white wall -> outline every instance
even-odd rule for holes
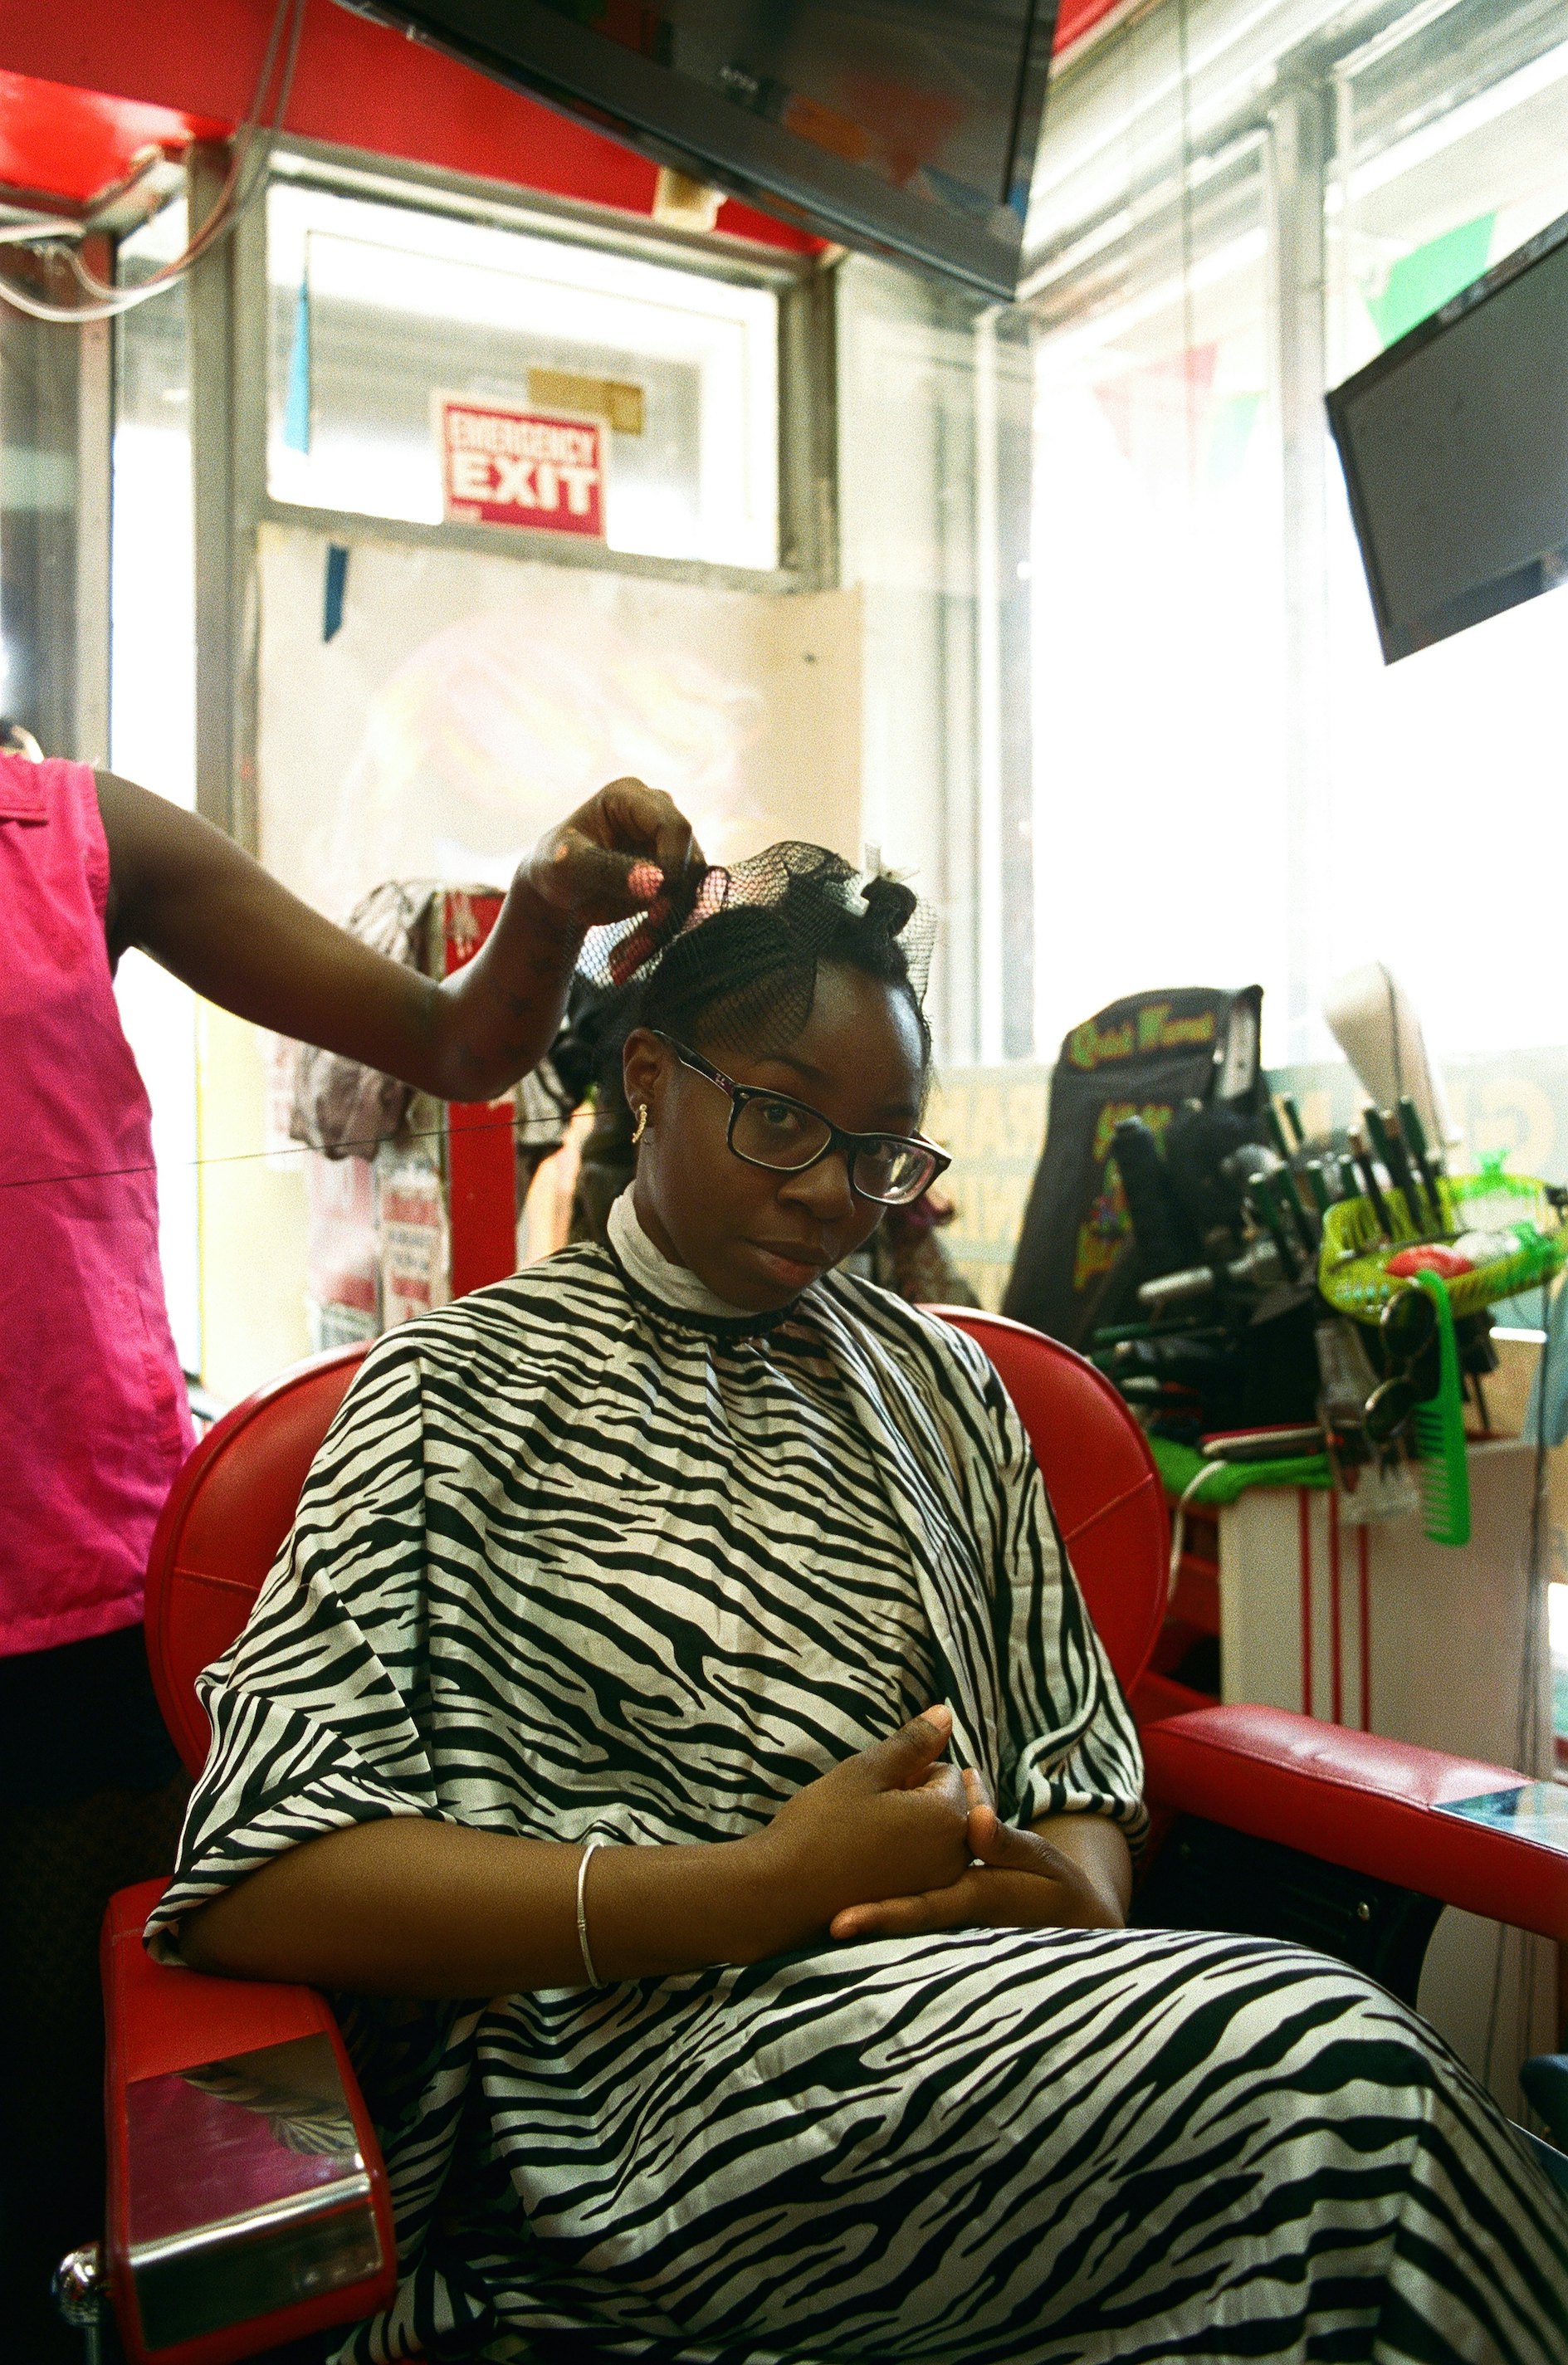
[[[368,888],[393,875],[503,880],[543,829],[617,774],[634,772],[683,802],[712,858],[741,856],[786,835],[816,837],[857,854],[860,836],[858,604],[853,593],[790,596],[716,588],[377,541],[373,531],[351,542],[342,629],[329,644],[320,637],[326,540],[310,530],[271,525],[262,534],[259,785],[262,858],[298,891],[341,918]]]
[[[784,836],[809,837],[857,858],[862,842],[860,595],[855,590],[805,596],[735,591],[398,544],[366,533],[351,544],[342,627],[330,643],[321,638],[327,540],[309,529],[270,525],[262,535],[258,794],[261,858],[297,893],[340,920],[370,888],[388,878],[504,881],[539,834],[608,779],[632,771],[670,792],[691,815],[711,858],[735,858]],[[201,1030],[203,1316],[207,1384],[230,1400],[305,1350],[305,1203],[301,1160],[268,1130],[266,1040],[209,1012]]]

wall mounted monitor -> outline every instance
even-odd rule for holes
[[[1566,215],[1455,297],[1327,397],[1329,420],[1339,450],[1385,660],[1391,663],[1551,588],[1568,577],[1568,219]]]
[[[1019,279],[1025,220],[1044,106],[1058,0],[348,0],[364,13],[416,31],[484,72],[588,120],[663,163],[735,193],[834,241],[872,249],[958,278],[990,296],[1010,300]]]

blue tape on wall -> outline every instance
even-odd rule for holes
[[[331,542],[327,547],[325,571],[322,634],[323,642],[330,642],[342,626],[349,556],[349,547]]]
[[[290,351],[283,434],[283,442],[287,448],[308,454],[310,449],[312,396],[310,307],[308,280],[302,275],[297,299],[293,335]]]

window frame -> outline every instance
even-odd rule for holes
[[[268,487],[269,297],[265,193],[190,275],[191,395],[196,557],[196,810],[256,850],[257,555],[260,529],[268,523],[314,531],[349,546],[368,542],[455,551],[776,596],[835,587],[838,579],[834,257],[770,252],[737,240],[666,229],[597,207],[499,188],[494,184],[289,137],[269,160],[267,187],[280,183],[701,271],[711,277],[775,293],[778,301],[778,565],[766,569],[650,556],[524,529],[405,521],[277,499]],[[222,147],[193,150],[189,166],[194,219],[203,219],[228,162]]]

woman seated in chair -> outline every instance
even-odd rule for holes
[[[347,2339],[350,2359],[568,2356],[1013,2365],[1190,2358],[1562,2361],[1568,2313],[1568,2219],[1490,2102],[1430,2031],[1359,1974],[1278,1943],[1125,1927],[1142,1812],[1136,1733],[1064,1560],[1021,1424],[982,1353],[952,1329],[834,1269],[946,1162],[920,1133],[930,1045],[920,1004],[928,922],[907,890],[794,846],[710,880],[674,941],[614,947],[642,995],[623,1060],[640,1159],[604,1248],[580,1247],[395,1332],[371,1354],[310,1474],[291,1540],[239,1642],[204,1682],[216,1737],[151,1941],[162,1959],[338,1990],[392,2176],[403,2275],[394,2309]]]

